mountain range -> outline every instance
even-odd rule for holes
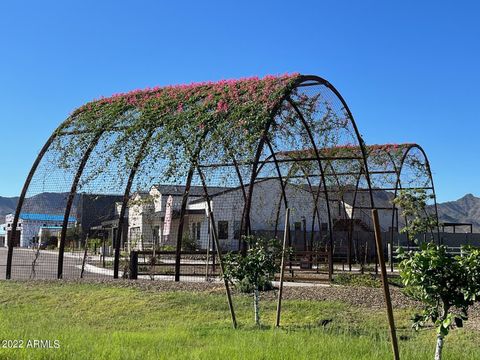
[[[468,193],[467,195],[455,201],[451,201],[438,204],[438,213],[440,222],[469,223],[473,223],[474,232],[480,232],[480,198]]]
[[[7,214],[14,212],[19,198],[17,197],[0,197],[0,222],[4,223],[3,222],[4,216]]]
[[[66,204],[68,193],[54,193],[46,192],[38,194],[26,199],[23,208],[24,212],[36,213],[59,214],[63,214]],[[4,223],[5,215],[10,213],[14,213],[19,199],[18,197],[0,197],[0,223]]]
[[[480,232],[480,198],[468,193],[467,195],[455,201],[451,201],[438,204],[438,212],[440,222],[473,223],[474,232]],[[26,210],[32,212],[63,213],[65,206],[67,195],[66,193],[42,193],[29,198],[25,205]],[[0,223],[3,223],[5,215],[14,212],[18,201],[18,197],[0,197]]]

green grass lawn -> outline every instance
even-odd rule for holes
[[[0,359],[46,359],[221,359],[391,359],[385,311],[353,307],[344,303],[325,301],[284,301],[281,329],[273,329],[275,301],[262,301],[262,328],[254,327],[251,297],[239,295],[234,297],[239,324],[239,329],[232,329],[225,297],[217,292],[158,292],[119,287],[114,285],[79,283],[37,283],[2,281],[0,285],[0,339],[23,339],[60,340],[60,349],[0,349]],[[402,310],[395,313],[399,333],[402,337],[400,348],[402,359],[432,359],[435,339],[434,330],[417,333],[410,329],[409,317],[412,310]],[[480,332],[458,329],[447,337],[445,349],[445,359],[480,359]],[[320,325],[321,319],[333,319],[326,327]]]

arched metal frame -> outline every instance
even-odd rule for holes
[[[265,127],[264,135],[259,141],[255,155],[251,162],[252,168],[250,182],[244,185],[237,160],[232,156],[232,164],[224,164],[228,166],[233,166],[242,184],[242,190],[246,199],[243,213],[242,232],[248,235],[251,231],[250,218],[253,191],[258,173],[258,168],[266,162],[261,158],[266,144],[269,149],[282,187],[282,195],[285,206],[287,206],[287,200],[282,176],[279,165],[283,161],[277,159],[268,138],[272,135],[270,129],[281,106],[284,102],[288,102],[293,108],[297,117],[308,137],[315,157],[311,160],[317,163],[320,173],[320,183],[318,187],[324,194],[328,215],[330,250],[332,252],[333,237],[332,220],[329,202],[329,190],[324,171],[325,161],[337,160],[334,158],[329,158],[321,155],[322,151],[316,143],[314,135],[297,104],[291,97],[292,92],[297,88],[311,86],[323,86],[333,93],[340,102],[349,124],[352,127],[360,154],[352,159],[362,164],[360,176],[364,176],[367,183],[367,189],[370,194],[369,198],[371,207],[374,208],[374,199],[372,193],[365,146],[353,117],[345,101],[338,91],[328,81],[316,76],[298,76],[293,85],[278,102],[278,104],[273,108],[271,116]],[[7,278],[11,277],[13,246],[15,242],[16,230],[21,211],[31,180],[36,171],[39,164],[55,139],[70,132],[63,131],[72,120],[71,119],[59,127],[47,142],[35,161],[24,185],[15,214],[8,243],[9,247],[7,261]],[[59,255],[58,278],[62,277],[62,263],[66,231],[68,224],[68,219],[71,208],[71,202],[76,194],[78,181],[88,160],[100,137],[100,132],[93,140],[89,148],[82,159],[69,192],[67,205],[62,226],[61,246]],[[147,145],[151,136],[150,133],[146,138],[140,149],[135,162],[130,172],[124,193],[116,242],[114,271],[115,277],[118,277],[119,255],[118,248],[123,231],[121,227],[123,219],[130,196],[130,190],[138,167],[144,155],[143,150]],[[184,199],[188,198],[189,181],[187,181],[184,195]],[[181,227],[178,233],[177,249],[181,244]],[[329,273],[333,273],[333,261],[329,267]],[[185,214],[181,213],[180,225]],[[198,164],[200,170],[202,166],[210,164]],[[213,222],[213,232],[217,231]],[[180,260],[177,255],[177,265]],[[305,159],[296,159],[301,162]]]
[[[434,183],[429,161],[425,152],[421,146],[417,144],[383,144],[381,145],[372,145],[366,146],[367,152],[367,160],[369,163],[369,173],[371,179],[377,176],[393,175],[393,179],[389,183],[388,181],[372,185],[371,192],[375,197],[375,192],[390,192],[395,199],[400,190],[404,189],[432,191],[434,215],[438,223],[438,213]],[[412,156],[412,152],[417,150],[421,154],[424,163],[419,175],[424,176],[425,185],[410,187],[402,181],[402,176],[409,166],[408,157]],[[360,205],[357,204],[357,198],[359,193],[365,190],[359,187],[361,174],[356,172],[350,172],[338,173],[330,162],[329,167],[332,171],[326,176],[333,176],[339,190],[341,187],[339,179],[343,176],[356,176],[357,181],[353,189],[347,191],[353,191],[353,198],[350,218],[355,219],[355,212],[374,209],[370,206]],[[393,203],[386,207],[377,207],[377,209],[391,211],[390,244],[393,244],[395,228],[399,229],[398,220],[398,213],[399,209]],[[352,221],[348,237],[348,260],[351,271],[351,251],[353,228]],[[359,152],[357,148],[349,146],[350,147],[338,147],[334,149],[323,149],[326,150],[344,150],[345,154],[355,154]],[[295,156],[309,156],[313,151],[307,150],[298,155],[298,151]],[[313,175],[302,169],[304,178],[307,179]],[[381,160],[383,169],[375,170],[375,163],[378,167],[378,160]],[[289,157],[294,155],[292,154],[285,153],[276,155]],[[315,192],[310,185],[309,190],[315,198]],[[292,175],[290,171],[285,181],[288,181]],[[293,162],[291,169],[298,164]],[[405,223],[408,224],[408,219],[404,219]],[[340,194],[343,200],[344,194]],[[391,266],[393,270],[393,262]],[[393,246],[389,248],[392,250]]]
[[[7,235],[7,243],[8,247],[6,269],[6,279],[11,279],[12,264],[13,256],[13,248],[16,240],[16,233],[20,216],[21,210],[24,204],[25,199],[32,180],[38,167],[44,156],[60,133],[72,123],[73,119],[67,119],[56,129],[43,146],[36,158],[28,174],[24,184],[18,201],[11,228],[10,236]]]
[[[438,212],[435,188],[429,160],[425,151],[420,145],[413,143],[408,143],[404,144],[372,145],[368,147],[369,153],[369,159],[375,159],[376,156],[381,157],[380,152],[390,160],[385,165],[384,174],[392,174],[394,178],[392,182],[388,182],[371,190],[374,191],[388,191],[393,192],[393,198],[396,198],[400,190],[422,190],[431,192],[433,203],[433,215],[438,225]],[[409,157],[414,156],[415,150],[419,153],[423,159],[423,167],[419,171],[423,177],[424,183],[413,187],[403,181],[402,177],[409,168]],[[391,222],[389,243],[390,245],[390,252],[389,257],[393,260],[393,244],[395,233],[399,231],[399,210],[393,202],[391,205]],[[437,225],[436,230],[438,241],[440,241],[439,230]],[[390,270],[393,272],[394,265],[392,260],[390,263]],[[405,218],[403,220],[407,225],[409,220]],[[410,235],[407,232],[407,241]]]
[[[439,228],[438,224],[439,220],[438,215],[438,207],[437,205],[435,188],[429,160],[427,154],[421,146],[417,144],[412,144],[408,146],[402,159],[398,176],[398,184],[395,191],[395,196],[397,195],[398,191],[404,188],[401,178],[403,172],[406,166],[406,161],[410,153],[414,150],[418,150],[422,155],[425,162],[425,170],[430,186],[424,186],[416,189],[421,190],[428,190],[432,192],[433,200],[434,212],[434,216],[436,220],[437,226],[437,230],[438,242],[442,241],[441,240],[439,234]],[[407,219],[404,220],[407,221]]]
[[[330,190],[325,179],[324,166],[325,161],[345,160],[358,162],[361,164],[359,178],[364,174],[367,185],[366,190],[370,192],[370,206],[374,209],[374,201],[371,189],[367,160],[365,156],[366,152],[365,146],[352,115],[346,103],[337,90],[329,83],[324,79],[314,76],[302,76],[293,87],[291,92],[286,95],[279,105],[284,101],[288,102],[296,112],[297,116],[308,136],[313,155],[309,160],[314,162],[318,165],[320,173],[320,184],[318,184],[317,199],[320,192],[324,194],[328,217],[329,246],[328,250],[330,254],[329,259],[329,279],[333,273],[333,244],[334,240],[333,225],[330,206],[329,195]],[[360,149],[360,154],[356,156],[344,157],[335,157],[323,156],[314,139],[314,137],[302,113],[290,96],[290,94],[295,88],[303,86],[311,86],[314,85],[323,85],[334,93],[340,101],[347,115],[348,120],[354,131],[357,143],[357,148]],[[285,183],[280,171],[279,164],[283,161],[278,159],[269,141],[270,129],[276,117],[276,110],[272,115],[271,120],[266,126],[264,131],[265,136],[260,140],[253,163],[253,165],[248,192],[247,201],[244,209],[245,233],[247,236],[250,232],[250,215],[253,189],[256,183],[258,174],[263,166],[269,162],[273,162],[275,166],[282,191],[282,198],[286,208],[288,203],[285,192]],[[261,156],[265,143],[271,153],[268,157],[262,160]],[[287,161],[305,161],[302,157],[295,159],[290,159]],[[233,164],[220,164],[223,166],[230,166]],[[243,252],[246,248],[246,244],[243,244]]]
[[[434,182],[427,154],[421,146],[417,144],[397,144],[393,145],[390,144],[386,145],[372,145],[367,147],[369,151],[369,161],[376,158],[375,152],[380,152],[388,156],[389,162],[385,164],[385,169],[382,171],[378,171],[377,174],[391,174],[395,176],[393,183],[387,183],[376,188],[372,188],[372,192],[379,191],[393,191],[393,197],[395,198],[400,190],[424,190],[431,191],[433,196],[434,216],[438,219],[438,214],[435,189]],[[412,187],[402,181],[402,176],[409,165],[407,160],[415,150],[418,150],[424,161],[422,174],[425,181],[424,185],[419,185]],[[396,209],[394,205],[393,206],[392,211]],[[396,156],[392,155],[396,152]]]
[[[135,177],[141,162],[144,157],[145,151],[153,135],[153,131],[151,129],[147,134],[143,141],[137,154],[132,168],[130,171],[126,187],[123,195],[123,199],[120,211],[117,234],[116,238],[114,242],[115,246],[114,255],[114,273],[113,277],[118,279],[119,275],[120,251],[120,245],[124,233],[123,229],[124,227],[125,215],[127,207],[128,202],[130,198],[131,189]]]

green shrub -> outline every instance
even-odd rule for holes
[[[175,251],[176,249],[177,248],[173,245],[162,245],[161,247],[160,245],[160,250],[163,251]]]
[[[198,249],[198,245],[196,240],[187,235],[185,235],[182,239],[182,248],[181,246],[182,251],[195,251]]]
[[[422,303],[423,307],[422,312],[413,316],[413,327],[417,330],[430,322],[434,324],[437,331],[437,341],[435,355],[435,360],[440,360],[442,356],[442,351],[445,337],[453,327],[463,327],[463,322],[468,319],[468,311],[470,306],[480,300],[480,250],[472,247],[465,247],[462,252],[464,256],[455,256],[449,253],[446,247],[433,244],[422,244],[420,251],[413,251],[405,252],[399,248],[400,274],[407,294]]]

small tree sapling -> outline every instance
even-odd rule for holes
[[[472,247],[464,248],[462,252],[464,256],[455,256],[448,253],[446,246],[431,244],[422,244],[420,251],[405,252],[401,249],[399,250],[400,264],[400,274],[407,294],[423,304],[422,312],[413,316],[413,327],[417,330],[431,320],[437,329],[437,337],[435,355],[434,360],[441,360],[445,337],[453,327],[463,327],[463,322],[468,319],[468,308],[480,299],[480,250]]]
[[[225,256],[224,261],[225,266],[224,277],[245,292],[252,292],[254,299],[254,315],[256,325],[260,325],[259,298],[259,291],[270,288],[276,272],[280,271],[279,260],[281,253],[281,248],[277,239],[267,240],[259,237],[247,236],[243,238],[248,243],[248,249],[245,255],[230,253]]]

